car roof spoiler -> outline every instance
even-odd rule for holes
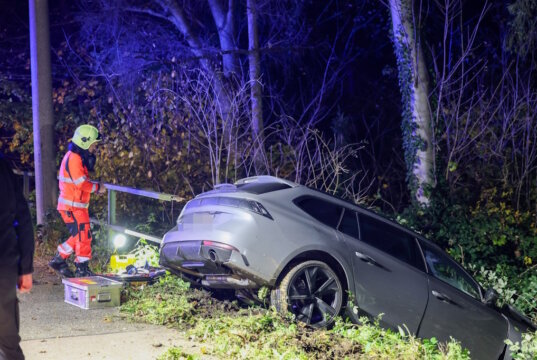
[[[240,185],[250,183],[283,183],[291,187],[297,187],[301,185],[285,179],[284,179],[268,175],[259,175],[261,176],[256,176],[244,178],[239,180],[234,183],[234,185]]]

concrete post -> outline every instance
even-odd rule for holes
[[[54,126],[52,102],[51,67],[48,7],[48,0],[29,0],[30,45],[31,59],[32,100],[33,118],[35,178],[37,224],[44,224],[46,211],[54,207],[57,200],[57,191],[55,155],[54,134]]]

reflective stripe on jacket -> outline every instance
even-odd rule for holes
[[[90,199],[90,194],[98,190],[98,185],[89,180],[87,168],[83,164],[82,159],[80,155],[69,150],[65,155],[62,161],[59,172],[59,186],[60,194],[58,200],[57,210],[69,210],[73,208],[88,208]]]

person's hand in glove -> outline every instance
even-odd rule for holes
[[[98,194],[102,194],[106,193],[107,190],[105,185],[104,182],[100,181],[99,180],[99,185]]]

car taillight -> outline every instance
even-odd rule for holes
[[[230,245],[218,242],[207,240],[203,240],[202,242],[202,246],[207,246],[224,249],[227,250],[233,250],[238,251],[236,248]]]
[[[258,214],[266,217],[272,220],[273,220],[272,216],[270,214],[264,207],[262,204],[256,201],[252,200],[242,200],[240,203],[240,208],[246,209],[254,212]]]

